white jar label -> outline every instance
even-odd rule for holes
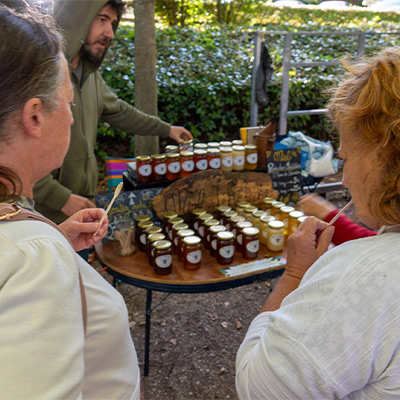
[[[250,164],[256,164],[258,161],[258,157],[257,153],[252,153],[254,154],[249,154],[247,157],[247,162]]]
[[[194,161],[190,160],[188,161],[184,161],[182,164],[182,169],[185,171],[190,172],[194,170]]]
[[[215,239],[211,241],[211,245],[214,250],[218,249],[217,248],[217,240]]]
[[[187,254],[187,260],[192,264],[196,264],[200,262],[201,260],[202,255],[201,250],[196,250],[198,251],[191,252]]]
[[[270,243],[273,245],[278,247],[283,245],[284,239],[284,235],[282,234],[274,234],[276,235],[271,235],[269,238]]]
[[[174,240],[175,247],[176,246],[178,246],[178,242],[179,238],[177,236]]]
[[[209,163],[210,164],[210,168],[215,169],[219,169],[221,164],[220,158],[213,158],[215,159],[211,159]]]
[[[232,245],[228,246],[227,246],[220,248],[219,253],[220,254],[222,258],[231,258],[234,254],[234,246]]]
[[[150,176],[152,171],[151,165],[141,165],[138,170],[138,173],[142,176]]]
[[[236,156],[233,161],[234,163],[234,165],[239,166],[243,166],[245,161],[245,160],[244,156]]]
[[[197,232],[198,229],[198,224],[197,220],[194,224],[194,227]]]
[[[203,236],[204,238],[204,226],[200,226],[199,230],[198,228],[199,234],[202,238]]]
[[[172,173],[178,173],[180,170],[180,163],[178,162],[173,162],[168,165],[168,170]]]
[[[255,240],[248,243],[247,243],[246,247],[249,252],[252,253],[258,252],[259,248],[259,240]]]
[[[141,234],[140,238],[140,242],[143,244],[146,244],[146,234]]]
[[[267,239],[268,237],[268,229],[264,229],[262,232],[262,236]]]
[[[222,160],[222,165],[226,167],[232,167],[233,163],[233,158],[231,157],[223,157]]]
[[[208,165],[208,163],[206,159],[202,159],[204,160],[199,160],[196,164],[196,168],[199,170],[206,170]]]
[[[238,234],[240,235],[237,235],[237,241],[241,246],[242,242],[242,234]]]
[[[171,241],[173,237],[173,232],[171,228],[168,233],[168,236]]]
[[[160,175],[165,175],[166,173],[166,163],[163,163],[156,165],[154,169],[157,174]]]
[[[283,220],[284,224],[284,227],[287,229],[288,228],[289,220],[288,218]]]
[[[172,263],[172,256],[170,255],[164,255],[157,257],[155,260],[156,265],[160,268],[168,268]]]

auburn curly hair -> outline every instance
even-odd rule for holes
[[[328,104],[328,115],[334,127],[340,135],[344,135],[360,147],[360,157],[364,156],[365,152],[376,160],[375,179],[369,183],[367,193],[369,197],[368,207],[370,212],[381,224],[392,225],[400,223],[400,49],[394,48],[387,48],[377,56],[352,64],[345,61],[343,63],[350,76],[335,90]]]

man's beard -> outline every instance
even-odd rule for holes
[[[105,38],[101,38],[92,44],[100,43],[106,46],[102,49],[98,49],[95,51],[92,50],[92,45],[90,44],[85,43],[82,48],[82,53],[83,57],[87,59],[91,62],[95,64],[96,64],[102,61],[111,43],[111,40]]]

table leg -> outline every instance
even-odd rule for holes
[[[145,330],[145,341],[144,364],[144,398],[147,399],[148,380],[149,370],[149,364],[150,342],[150,331],[151,315],[152,311],[151,307],[152,299],[152,290],[147,290],[146,299],[146,307]]]

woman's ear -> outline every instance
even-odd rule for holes
[[[23,124],[25,129],[26,134],[35,138],[39,138],[42,134],[43,121],[44,113],[43,105],[42,101],[38,98],[30,98],[25,104],[23,108],[22,115]]]

